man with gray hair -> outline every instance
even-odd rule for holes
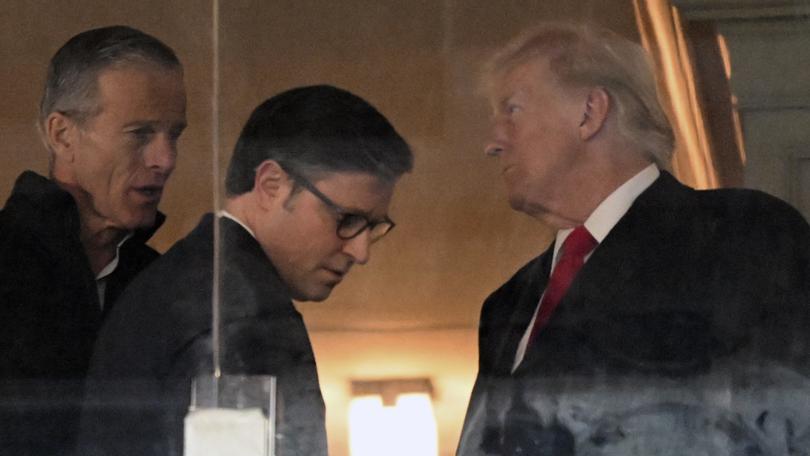
[[[668,172],[674,141],[672,129],[656,95],[655,80],[642,47],[609,31],[580,25],[551,23],[539,26],[516,38],[492,58],[483,78],[493,109],[491,137],[485,153],[498,159],[511,206],[555,228],[557,237],[547,251],[527,264],[484,302],[480,321],[479,368],[460,443],[458,455],[686,454],[709,454],[738,445],[765,450],[764,438],[747,428],[782,429],[793,438],[793,426],[810,428],[806,415],[766,423],[766,418],[786,411],[752,402],[753,417],[727,406],[729,389],[709,389],[702,400],[686,400],[695,380],[745,378],[752,384],[774,380],[765,368],[753,377],[734,377],[738,372],[775,363],[807,387],[810,319],[810,228],[800,214],[782,201],[757,191],[737,189],[697,191],[681,184]],[[674,439],[684,422],[687,439]],[[744,392],[734,389],[742,408]]]
[[[175,166],[177,141],[186,124],[186,102],[182,67],[174,52],[158,39],[129,27],[115,26],[89,30],[72,37],[50,60],[40,109],[39,129],[50,154],[48,179],[28,170],[20,175],[0,217],[0,372],[3,426],[0,432],[0,452],[18,455],[64,454],[77,419],[78,396],[101,320],[128,282],[159,254],[144,244],[165,219],[157,210],[164,187]]]

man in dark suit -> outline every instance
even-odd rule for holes
[[[673,146],[673,132],[656,97],[654,78],[640,46],[604,30],[567,24],[545,24],[520,36],[493,57],[485,78],[494,111],[492,137],[486,153],[498,158],[512,207],[539,219],[557,230],[555,242],[541,255],[527,264],[484,302],[480,320],[479,369],[459,446],[458,455],[512,454],[713,454],[736,446],[768,454],[800,446],[797,434],[810,440],[810,415],[791,406],[790,394],[810,392],[810,228],[798,212],[778,199],[750,190],[697,191],[681,184],[667,171]]]
[[[192,378],[201,375],[277,375],[280,401],[276,446],[277,455],[327,455],[324,410],[311,346],[302,319],[290,300],[323,301],[354,265],[368,262],[370,245],[394,227],[387,213],[397,179],[412,168],[412,154],[406,143],[376,109],[352,93],[326,85],[294,89],[278,95],[258,106],[243,129],[232,158],[226,179],[227,199],[220,215],[206,215],[195,229],[142,274],[123,294],[101,331],[91,365],[80,446],[80,454],[153,455],[183,455],[183,420],[189,408]],[[215,235],[218,231],[219,253],[215,264]],[[220,308],[216,316],[212,313],[212,302]],[[214,317],[220,322],[217,330],[211,325]]]
[[[70,447],[78,418],[81,388],[100,323],[126,285],[159,254],[145,243],[162,224],[164,216],[157,210],[163,191],[175,167],[178,139],[186,124],[186,101],[182,66],[173,50],[157,39],[131,27],[113,26],[85,31],[71,38],[56,53],[49,63],[39,115],[40,134],[50,154],[48,178],[27,170],[20,175],[0,216],[0,454],[28,455],[63,454]]]

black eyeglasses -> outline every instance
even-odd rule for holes
[[[342,239],[347,240],[351,239],[357,236],[365,230],[369,228],[370,242],[375,242],[384,236],[394,228],[395,224],[387,215],[383,220],[375,221],[370,220],[364,215],[350,212],[335,203],[314,186],[310,181],[296,172],[290,170],[286,167],[281,167],[295,182],[303,187],[318,198],[329,208],[338,215],[338,219],[336,231],[337,236]]]

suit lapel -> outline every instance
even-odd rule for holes
[[[589,320],[602,321],[624,303],[638,301],[627,294],[637,291],[648,266],[642,259],[659,254],[648,250],[663,247],[676,233],[671,232],[677,224],[667,222],[667,218],[683,216],[679,214],[663,214],[662,208],[678,207],[689,190],[663,170],[661,176],[639,196],[628,211],[595,250],[578,274],[549,321],[548,328],[566,328],[572,331],[584,330],[583,323]],[[537,360],[538,350],[529,349],[519,371],[525,370]],[[542,331],[534,343],[542,345],[547,338]],[[548,273],[546,273],[541,290],[546,286]]]
[[[639,288],[639,280],[649,265],[643,259],[666,254],[662,251],[670,240],[677,236],[676,225],[668,222],[668,218],[684,216],[680,214],[666,214],[662,208],[672,208],[680,205],[673,202],[682,199],[685,188],[666,172],[662,172],[661,176],[646,190],[639,196],[631,207],[597,248],[578,276],[561,302],[561,307],[566,310],[560,313],[559,317],[564,317],[569,313],[579,316],[586,315],[597,318],[614,311],[616,306],[627,300],[620,297]]]
[[[519,343],[529,324],[539,301],[540,297],[548,282],[553,254],[553,244],[537,259],[533,267],[528,270],[526,280],[516,295],[513,311],[505,330],[498,352],[499,357],[495,364],[499,372],[505,375],[510,375]]]

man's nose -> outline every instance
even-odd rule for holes
[[[169,138],[168,135],[157,135],[154,141],[148,146],[144,157],[147,168],[161,173],[167,175],[171,173],[176,166],[177,150],[176,141]]]
[[[499,156],[503,151],[503,146],[498,143],[493,141],[485,145],[484,153],[488,156]]]
[[[371,242],[370,231],[368,228],[363,230],[360,234],[348,240],[344,241],[343,252],[350,256],[355,263],[362,265],[368,262],[370,255],[370,246]]]
[[[485,143],[484,151],[487,156],[499,156],[503,151],[506,137],[505,128],[497,118],[492,121],[490,138],[486,144]]]

